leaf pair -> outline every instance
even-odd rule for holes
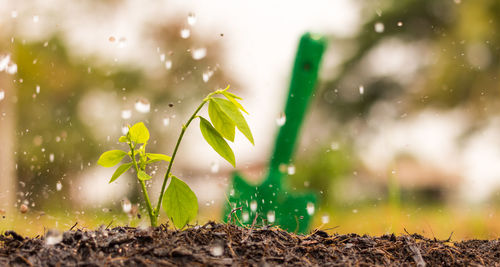
[[[211,147],[221,156],[234,166],[235,166],[235,157],[232,149],[224,139],[234,142],[235,132],[236,127],[253,145],[254,143],[253,136],[247,123],[240,111],[241,110],[247,113],[241,105],[234,99],[242,99],[235,95],[225,91],[221,92],[228,100],[220,98],[210,98],[209,100],[208,113],[212,124],[207,120],[201,117],[200,118],[200,129],[204,138]]]

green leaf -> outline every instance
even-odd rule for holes
[[[126,136],[122,136],[119,138],[119,142],[125,142],[123,143],[128,142],[128,138]]]
[[[221,156],[234,166],[235,166],[235,157],[233,152],[231,148],[215,128],[211,125],[209,121],[199,116],[200,120],[200,129],[202,134],[204,138],[211,147]]]
[[[146,143],[149,139],[150,135],[148,130],[142,121],[132,126],[129,130],[129,132],[130,140],[137,144],[142,143]]]
[[[139,180],[143,180],[143,181],[151,179],[152,177],[147,174],[147,173],[142,170],[139,170],[137,174],[137,176]]]
[[[236,125],[236,126],[245,136],[252,144],[254,144],[254,140],[252,134],[248,125],[245,119],[241,113],[238,109],[238,107],[230,101],[225,99],[219,98],[213,98],[212,100],[218,104],[221,108],[224,113],[233,120]]]
[[[229,92],[223,92],[222,94],[231,102],[235,105],[241,110],[247,114],[249,114],[240,103],[236,100],[235,99],[234,94],[230,94]],[[242,99],[240,98],[238,97],[238,99]]]
[[[224,91],[223,94],[226,95],[226,94],[232,97],[233,98],[240,100],[242,100],[242,98],[230,92],[226,91]]]
[[[224,113],[216,102],[210,100],[208,108],[208,112],[211,121],[215,129],[225,138],[234,143],[235,131],[235,123]]]
[[[112,183],[114,181],[124,173],[129,170],[133,163],[125,163],[118,167],[112,176],[109,182],[110,183]]]
[[[147,153],[146,152],[146,156],[151,160],[147,162],[154,160],[153,162],[164,160],[163,161],[169,162],[171,161],[171,157],[163,154]]]
[[[166,190],[163,198],[162,205],[164,209],[168,216],[175,226],[179,229],[183,228],[187,223],[196,218],[198,210],[198,204],[197,197],[187,184],[176,177],[172,176],[170,184]]]
[[[112,167],[119,163],[127,154],[127,152],[120,150],[111,150],[103,153],[98,160],[98,164],[104,167]]]

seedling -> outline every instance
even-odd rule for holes
[[[143,195],[152,227],[157,226],[161,205],[176,228],[182,228],[197,216],[198,208],[197,197],[185,182],[173,175],[171,171],[178,149],[186,130],[194,119],[199,118],[201,132],[205,140],[217,153],[235,167],[235,154],[226,141],[234,142],[236,128],[254,145],[254,140],[249,127],[241,111],[248,113],[238,101],[243,99],[232,93],[228,92],[229,86],[224,89],[217,90],[207,95],[182,128],[171,156],[145,152],[150,136],[148,129],[142,121],[130,127],[126,135],[120,137],[119,141],[128,145],[130,151],[116,150],[111,150],[103,153],[98,160],[98,164],[104,167],[112,167],[118,164],[127,156],[131,161],[123,164],[118,167],[110,179],[110,184],[131,168],[135,171],[136,176],[141,186]],[[151,204],[146,185],[146,181],[152,178],[147,172],[147,166],[160,161],[169,162],[164,178],[156,208]],[[209,120],[197,115],[201,108],[208,103]],[[169,178],[170,179],[169,187],[165,190]],[[226,98],[220,98],[215,96],[222,96]]]

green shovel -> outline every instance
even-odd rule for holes
[[[292,156],[296,145],[296,140],[310,99],[313,94],[317,79],[320,62],[327,43],[324,38],[318,35],[307,33],[301,37],[293,69],[289,92],[285,110],[285,121],[279,130],[267,177],[261,185],[249,184],[238,173],[234,173],[232,182],[227,196],[228,200],[224,208],[224,221],[234,222],[244,226],[251,226],[276,225],[287,231],[299,233],[307,233],[317,206],[317,197],[315,193],[293,193],[284,183],[288,167],[292,160]]]

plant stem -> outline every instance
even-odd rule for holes
[[[141,185],[143,194],[146,204],[146,206],[152,227],[156,227],[157,225],[157,216],[155,216],[155,212],[154,211],[148,195],[146,186],[144,181],[139,179],[138,179]],[[137,174],[139,170],[135,157],[135,148],[131,146],[133,145],[130,142],[129,144],[131,151],[131,157]]]
[[[162,202],[163,197],[168,179],[170,176],[172,166],[178,150],[180,144],[183,138],[185,132],[188,126],[189,126],[193,119],[197,117],[197,114],[200,110],[205,104],[205,103],[209,101],[210,96],[214,94],[215,93],[212,93],[208,95],[198,107],[189,119],[185,125],[183,125],[182,129],[176,144],[169,163],[164,179],[160,193],[159,198],[156,209],[154,211],[155,216],[157,217],[159,216],[159,212]]]

